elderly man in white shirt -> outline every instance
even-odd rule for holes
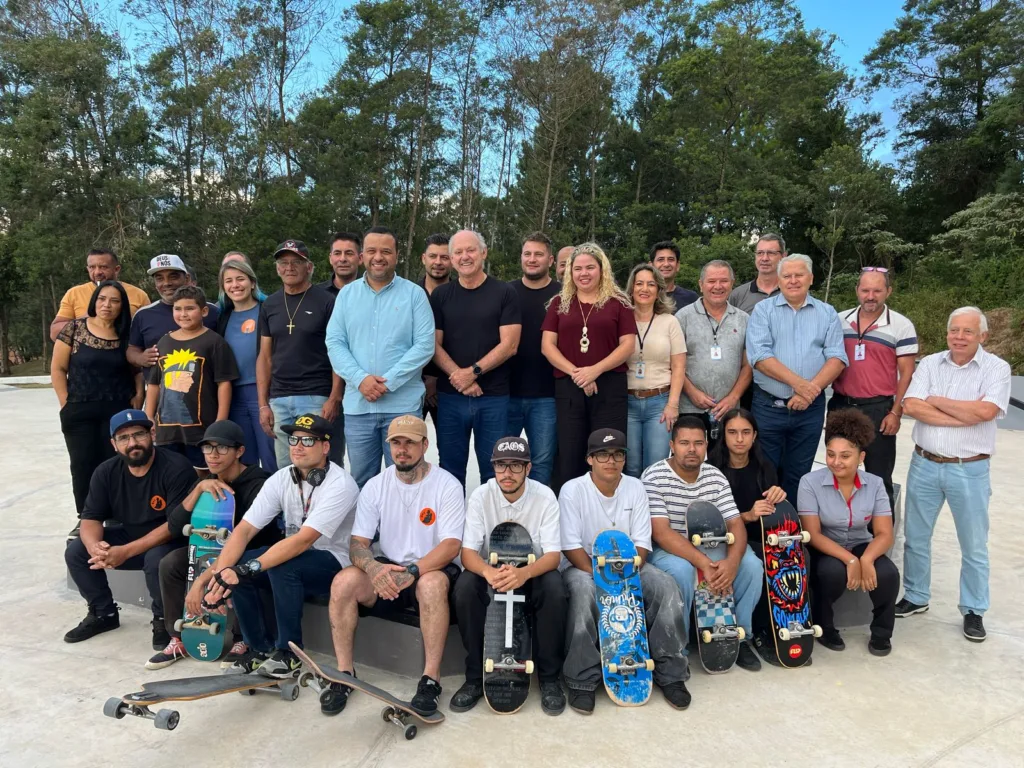
[[[904,596],[895,609],[899,618],[927,611],[930,594],[931,538],[943,501],[950,507],[962,553],[959,606],[963,619],[963,633],[968,640],[981,643],[986,637],[982,616],[989,606],[988,507],[990,492],[990,457],[994,453],[996,433],[995,419],[1005,417],[1010,397],[1010,365],[984,350],[981,345],[988,337],[987,317],[977,307],[963,307],[952,312],[947,323],[947,351],[927,356],[920,363],[904,399],[904,413],[916,419],[913,434],[915,449],[908,474],[904,561]]]

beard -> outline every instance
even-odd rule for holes
[[[414,471],[423,461],[423,457],[421,457],[412,463],[403,463],[396,461],[395,464],[396,471],[403,473],[408,473]]]
[[[134,446],[129,452],[122,455],[123,460],[127,463],[129,467],[139,467],[144,466],[150,461],[154,454],[156,448],[152,443],[147,446],[139,446],[138,449],[142,453],[135,453],[136,449]]]

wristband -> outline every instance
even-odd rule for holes
[[[264,406],[260,406],[260,410],[266,409],[270,409],[270,406],[266,405]]]

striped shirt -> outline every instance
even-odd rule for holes
[[[668,518],[672,529],[687,536],[686,512],[690,504],[697,501],[705,501],[716,505],[726,521],[740,514],[734,500],[728,480],[720,470],[706,462],[701,465],[696,482],[689,483],[682,479],[671,467],[667,458],[648,467],[641,477],[647,496],[652,518]]]
[[[909,355],[916,355],[919,349],[915,326],[909,319],[886,306],[877,320],[861,332],[859,326],[860,318],[859,307],[841,313],[844,341],[849,364],[834,382],[833,388],[836,393],[853,398],[868,398],[895,395],[898,382],[897,358]],[[857,359],[856,346],[864,344],[863,359]]]
[[[808,295],[799,310],[793,310],[782,293],[762,301],[754,308],[747,326],[746,351],[751,367],[766,359],[774,358],[800,377],[809,380],[815,376],[829,359],[837,358],[849,365],[843,342],[842,326],[837,313],[833,307]],[[790,386],[767,375],[755,368],[753,375],[754,383],[776,398],[789,399],[795,393]]]
[[[987,352],[980,345],[975,356],[961,367],[952,361],[948,350],[925,357],[918,366],[905,397],[926,400],[930,396],[938,396],[956,400],[973,401],[981,400],[997,405],[999,412],[996,418],[1004,418],[1009,405],[1011,374],[1010,365],[1000,358]],[[916,420],[913,430],[914,443],[925,450],[944,457],[965,458],[981,454],[995,454],[996,424],[993,420],[974,425],[961,427],[934,426]]]

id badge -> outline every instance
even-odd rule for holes
[[[854,361],[862,361],[866,359],[865,350],[866,346],[863,342],[855,344],[854,352]]]
[[[635,378],[639,379],[643,379],[645,376],[645,364],[642,360],[638,360],[636,364],[635,371]]]
[[[721,346],[715,345],[710,347],[710,354],[711,360],[722,360],[722,351]]]

